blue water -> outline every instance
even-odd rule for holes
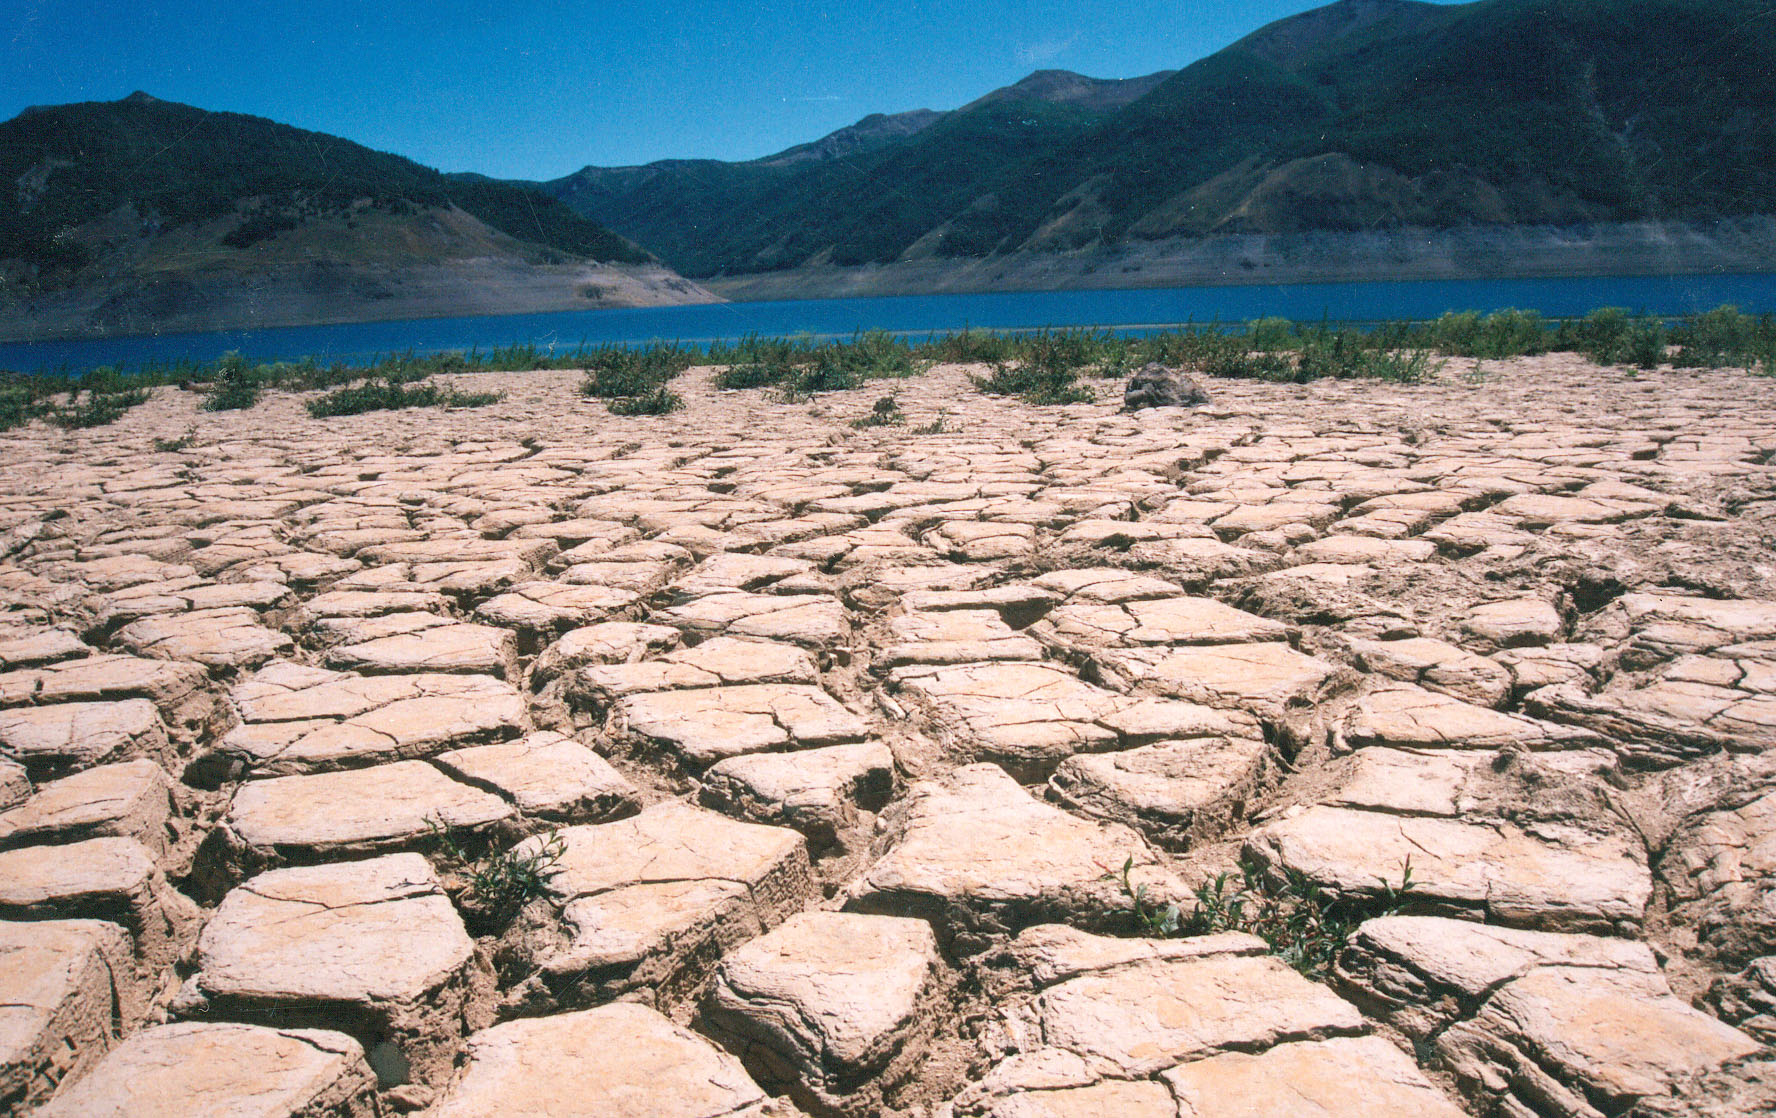
[[[838,337],[871,328],[918,336],[970,327],[1001,330],[1090,325],[1132,332],[1188,323],[1235,322],[1266,316],[1352,322],[1430,318],[1450,310],[1535,309],[1550,317],[1577,316],[1604,305],[1668,316],[1695,313],[1729,302],[1748,312],[1776,311],[1776,274],[1348,283],[917,296],[738,303],[621,310],[596,310],[140,336],[99,340],[0,343],[0,368],[28,372],[215,358],[232,349],[258,361],[304,357],[351,363],[406,350],[422,353],[524,344],[570,350],[581,344],[732,340],[745,335]]]

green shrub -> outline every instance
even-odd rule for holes
[[[1267,317],[1254,320],[1248,325],[1247,342],[1249,349],[1264,351],[1277,351],[1295,348],[1297,341],[1295,322],[1279,317]]]
[[[230,351],[218,360],[216,367],[215,386],[204,400],[203,407],[207,411],[241,410],[253,407],[259,400],[267,374],[249,364],[238,351]]]
[[[651,394],[691,366],[696,354],[694,350],[674,345],[655,343],[645,347],[609,345],[581,354],[588,376],[580,389],[585,396],[608,399]]]
[[[1132,915],[1139,932],[1153,937],[1188,936],[1241,931],[1262,938],[1274,955],[1304,975],[1319,979],[1331,970],[1351,933],[1365,920],[1402,911],[1414,886],[1409,856],[1398,887],[1380,879],[1374,896],[1347,896],[1324,889],[1296,870],[1284,867],[1280,873],[1271,873],[1254,861],[1242,858],[1240,871],[1220,874],[1194,887],[1194,908],[1187,915],[1178,904],[1157,907],[1147,902],[1146,887],[1132,884],[1132,856],[1115,875],[1132,905]]]
[[[684,405],[682,398],[662,385],[645,394],[609,400],[608,407],[611,414],[622,416],[655,416],[668,414],[682,409]]]
[[[474,857],[457,831],[440,820],[426,820],[440,852],[447,889],[452,892],[472,929],[477,932],[497,931],[509,925],[526,903],[545,894],[549,878],[557,871],[565,849],[565,840],[554,829],[541,837],[505,850]]]
[[[853,421],[850,425],[857,429],[901,425],[906,420],[894,395],[880,397],[873,405],[869,414]]]

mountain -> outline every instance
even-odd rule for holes
[[[1776,9],[1766,0],[1489,0],[1449,7],[1401,0],[1345,0],[1274,23],[1181,70],[1117,82],[1046,70],[948,113],[923,113],[896,129],[877,116],[816,143],[753,162],[669,161],[636,168],[589,168],[542,186],[574,209],[645,245],[679,270],[734,295],[822,294],[1005,284],[1048,286],[1370,276],[1379,264],[1397,274],[1776,267]]]
[[[711,299],[629,241],[533,188],[476,176],[445,176],[429,168],[334,137],[239,114],[211,112],[137,93],[118,101],[33,108],[0,125],[0,182],[16,186],[0,197],[0,335],[25,338],[698,301]]]

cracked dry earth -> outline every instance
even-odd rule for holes
[[[294,396],[217,416],[171,388],[109,429],[67,434],[33,426],[0,441],[0,1110],[55,1116],[919,1115],[927,1118],[1740,1115],[1776,1100],[1776,384],[1731,373],[1625,373],[1554,355],[1424,385],[1220,383],[1213,405],[1119,415],[1111,403],[1040,409],[975,394],[959,366],[898,384],[906,426],[852,430],[883,386],[790,406],[685,376],[686,412],[623,420],[576,396],[574,373],[465,377],[509,394],[493,408],[308,420]],[[1413,866],[1413,906],[1362,924],[1325,983],[1302,978],[1244,933],[1143,940],[1112,867],[1166,901],[1244,858],[1360,899]],[[505,922],[471,903],[434,830],[443,822],[472,854],[557,848],[546,891]]]

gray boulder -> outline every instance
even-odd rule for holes
[[[1158,363],[1150,363],[1133,372],[1124,394],[1124,411],[1133,411],[1155,407],[1186,407],[1209,403],[1211,398],[1205,388],[1193,377],[1183,372],[1170,369]]]

